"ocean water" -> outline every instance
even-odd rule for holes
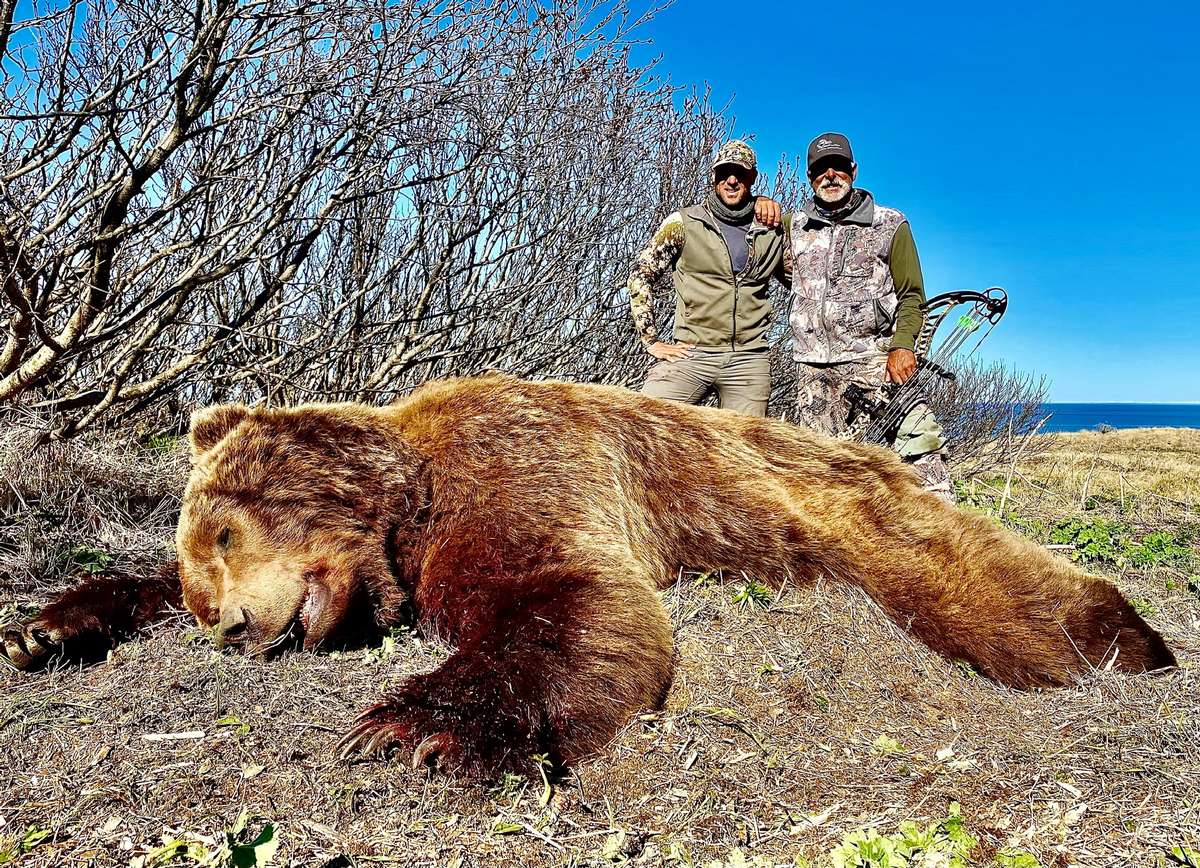
[[[1051,417],[1042,430],[1046,432],[1067,432],[1094,429],[1103,424],[1117,429],[1147,427],[1175,427],[1200,428],[1200,404],[1077,403],[1047,403],[1043,405],[1043,414],[1050,413]]]

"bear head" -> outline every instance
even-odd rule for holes
[[[200,622],[217,628],[218,643],[263,652],[293,641],[311,649],[344,629],[391,623],[404,600],[397,580],[394,543],[398,527],[410,526],[423,499],[420,463],[379,409],[350,403],[273,409],[228,405],[209,407],[192,415],[190,434],[192,468],[184,495],[177,535],[177,549],[185,604]]]

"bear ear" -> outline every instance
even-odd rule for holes
[[[197,458],[210,450],[250,414],[249,408],[241,404],[228,404],[208,407],[196,411],[191,415],[189,435],[192,458]]]

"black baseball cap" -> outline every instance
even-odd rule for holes
[[[845,135],[834,132],[827,132],[816,137],[809,144],[807,154],[807,163],[809,170],[820,160],[830,156],[840,156],[853,163],[854,159],[850,143]]]

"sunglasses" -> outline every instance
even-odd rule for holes
[[[755,175],[754,171],[736,164],[720,164],[713,168],[713,176],[718,180],[723,180],[727,178],[731,175],[735,176],[745,184]]]
[[[853,173],[853,163],[849,160],[842,157],[832,157],[826,159],[820,160],[809,167],[808,174],[809,178],[815,178],[823,175],[831,168],[836,174],[848,177]]]

